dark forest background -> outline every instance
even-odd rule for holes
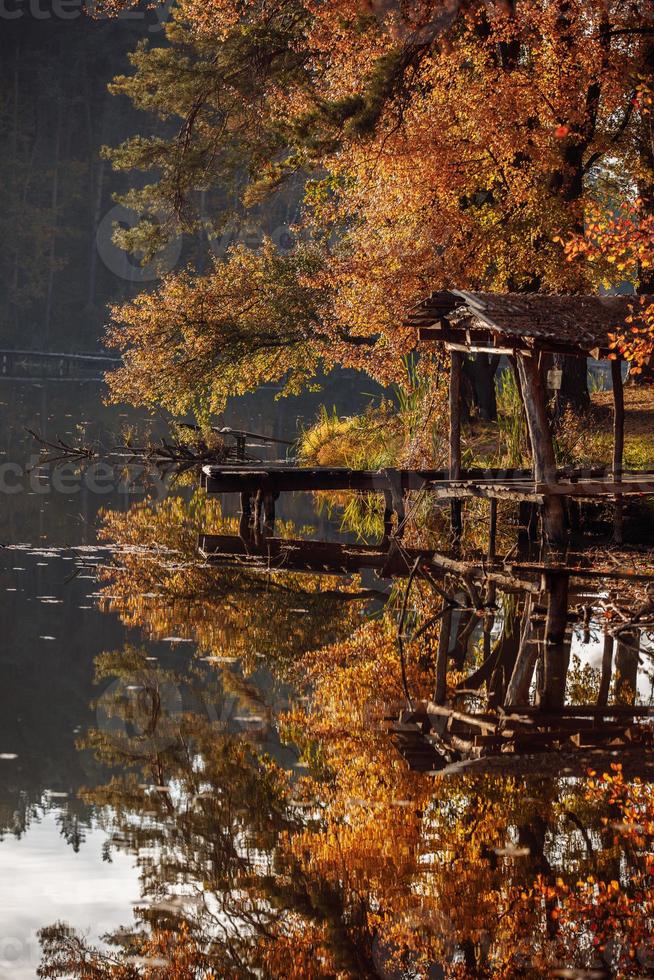
[[[135,182],[149,177],[115,172],[99,151],[106,145],[115,147],[133,133],[163,133],[163,126],[178,127],[179,121],[163,123],[134,109],[126,97],[109,94],[107,86],[116,75],[130,71],[128,55],[143,38],[154,44],[165,44],[164,23],[170,7],[137,10],[116,19],[92,18],[73,0],[8,0],[0,6],[0,231],[0,347],[92,352],[101,348],[108,303],[120,301],[155,283],[155,270],[142,270],[137,260],[120,251],[112,244],[112,224],[130,217],[113,200]],[[198,241],[179,243],[163,259],[166,269],[190,260],[202,268],[210,251],[225,251],[230,235],[217,242]],[[277,230],[295,217],[299,195],[292,194],[257,222],[267,231]],[[208,214],[234,207],[233,194],[225,190],[201,202]]]
[[[99,348],[106,303],[128,295],[136,285],[118,272],[108,230],[106,248],[96,240],[104,218],[114,205],[111,196],[125,185],[125,177],[114,173],[99,152],[103,144],[115,144],[142,123],[127,100],[109,95],[106,85],[117,72],[128,68],[127,53],[152,26],[146,19],[93,20],[79,10],[70,20],[57,17],[46,5],[15,7],[21,17],[0,17],[0,224],[3,247],[0,251],[0,342],[1,346],[91,350]],[[101,253],[105,251],[114,270],[108,267]]]

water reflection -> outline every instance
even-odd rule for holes
[[[249,569],[245,564],[221,569],[199,559],[197,541],[201,532],[236,533],[238,519],[224,516],[221,503],[198,491],[189,501],[179,495],[133,507],[129,512],[104,512],[100,538],[115,543],[112,560],[99,568],[100,579],[106,583],[101,593],[108,610],[118,613],[125,625],[142,627],[152,639],[193,640],[202,655],[227,662],[238,658],[249,671],[264,663],[279,675],[309,650],[347,636],[361,621],[366,603],[383,596],[379,589],[364,588],[355,576],[345,583],[327,575],[300,575],[275,567]],[[285,521],[279,529],[291,537],[295,526]]]
[[[98,488],[64,473],[57,476],[37,471],[38,449],[27,429],[41,432],[48,438],[112,445],[125,428],[156,433],[159,422],[142,413],[102,407],[102,387],[94,382],[34,383],[3,381],[0,393],[0,489],[3,513],[0,523],[0,669],[2,673],[2,710],[0,714],[0,898],[3,932],[0,942],[0,976],[18,980],[32,980],[39,961],[35,929],[60,917],[97,937],[129,917],[129,901],[138,897],[137,873],[129,858],[115,856],[111,865],[102,862],[103,833],[92,808],[77,797],[80,786],[102,785],[109,776],[90,751],[78,751],[74,743],[98,719],[94,702],[103,692],[93,684],[93,660],[100,651],[121,649],[127,641],[138,648],[143,641],[142,627],[126,628],[117,614],[99,611],[97,568],[107,562],[107,552],[95,542],[99,509],[124,510],[146,495],[144,485],[127,495],[113,476],[103,478]],[[275,392],[268,391],[231,406],[224,423],[284,438],[294,434],[298,414],[311,419],[323,394],[283,401],[271,412]],[[193,643],[171,642],[181,635],[173,629],[148,643],[148,652],[165,668],[183,669],[194,653]],[[337,387],[350,398],[353,411],[368,401],[369,385],[340,378]],[[279,514],[302,525],[313,516],[310,500],[293,502]],[[231,684],[241,692],[250,684],[233,668]],[[334,525],[321,517],[318,532],[331,534]],[[270,699],[271,678],[255,676]],[[289,753],[290,766],[298,753]]]
[[[1,615],[5,708],[0,716],[0,852],[5,913],[12,930],[37,918],[43,932],[41,975],[84,978],[309,977],[567,977],[581,970],[619,977],[651,975],[654,803],[648,768],[647,722],[616,711],[651,699],[652,611],[647,582],[606,579],[571,582],[563,632],[547,651],[548,591],[513,588],[508,578],[540,583],[540,573],[507,561],[502,581],[465,575],[426,569],[408,583],[413,557],[393,582],[347,569],[339,575],[207,562],[197,554],[198,533],[239,535],[236,510],[186,490],[170,499],[133,505],[121,496],[38,494],[6,501],[0,571],[6,592]],[[475,763],[456,778],[429,775],[392,745],[391,724],[448,744],[449,764]],[[540,709],[538,729],[527,711],[494,729],[472,732],[464,716],[444,724],[431,718],[442,663],[446,663],[444,707],[497,722],[513,684],[521,708]],[[334,538],[334,528],[314,520],[310,500],[279,511],[278,536]],[[601,726],[592,715],[557,718],[556,738],[541,725],[546,698],[550,714],[566,706],[615,707]],[[39,956],[23,970],[10,963],[5,943],[1,968],[11,977],[33,976]],[[645,550],[620,557],[645,574],[652,565]],[[87,540],[100,506],[103,542]],[[597,550],[591,563],[608,567],[608,557]]]
[[[217,502],[196,495],[104,514],[103,537],[113,542],[112,557],[99,563],[105,607],[154,639],[193,640],[201,656],[167,666],[136,645],[96,657],[97,720],[78,746],[113,776],[81,793],[107,832],[106,855],[129,854],[139,869],[141,893],[130,922],[109,937],[109,948],[94,947],[62,923],[43,930],[42,977],[116,977],[442,977],[645,976],[654,968],[651,934],[654,905],[654,791],[651,783],[627,776],[621,759],[641,764],[649,753],[648,726],[632,718],[640,684],[639,659],[651,626],[641,584],[567,593],[561,633],[544,644],[556,589],[537,588],[526,567],[507,569],[480,588],[473,576],[424,574],[396,587],[384,607],[356,581],[273,569],[225,569],[197,558],[197,532],[237,532]],[[489,764],[485,771],[436,779],[391,747],[388,724],[400,735],[414,729],[440,753]],[[594,637],[604,647],[598,672],[579,653]],[[445,659],[445,701],[434,703],[434,681]]]
[[[142,891],[131,923],[111,936],[112,953],[92,948],[62,924],[43,931],[43,976],[132,977],[137,966],[149,977],[249,977],[556,976],[555,967],[599,970],[596,976],[636,975],[653,962],[649,936],[653,892],[650,849],[654,830],[654,798],[650,784],[626,783],[617,765],[604,778],[532,780],[499,778],[465,779],[435,789],[432,779],[406,771],[355,732],[344,734],[302,778],[292,777],[248,738],[231,733],[214,718],[224,695],[203,668],[178,677],[163,673],[156,683],[184,686],[183,706],[162,720],[161,738],[153,738],[149,711],[136,713],[122,683],[141,689],[153,672],[142,652],[130,650],[101,659],[100,674],[118,679],[111,705],[118,727],[92,730],[86,741],[103,763],[120,767],[106,784],[83,795],[100,812],[108,835],[107,858],[114,851],[129,853],[138,861]]]

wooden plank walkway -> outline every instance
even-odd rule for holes
[[[654,471],[627,471],[616,481],[606,469],[590,470],[560,470],[555,481],[540,484],[532,480],[529,470],[466,470],[461,479],[451,480],[445,470],[411,470],[405,469],[359,470],[343,467],[304,467],[286,464],[272,464],[267,466],[243,467],[210,465],[203,467],[202,484],[210,494],[229,493],[266,493],[334,491],[387,492],[400,488],[403,493],[425,489],[443,499],[461,499],[469,496],[541,503],[550,495],[583,498],[612,498],[616,496],[635,496],[654,495]]]

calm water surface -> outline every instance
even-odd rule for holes
[[[124,423],[146,423],[144,416],[102,406],[100,383],[12,382],[0,382],[0,460],[3,485],[0,531],[0,665],[2,707],[0,725],[0,979],[23,980],[34,977],[39,958],[38,929],[62,919],[94,939],[130,921],[133,903],[139,899],[139,881],[134,859],[119,852],[106,859],[107,821],[78,799],[79,788],[100,785],[108,776],[90,752],[76,749],[76,739],[99,720],[94,701],[110,684],[94,685],[94,659],[104,651],[119,650],[127,642],[143,645],[141,631],[124,629],[116,615],[99,609],[94,565],[105,553],[96,547],[96,530],[100,508],[125,509],[138,498],[116,490],[115,481],[106,480],[100,490],[71,474],[53,482],[46,474],[27,470],[37,462],[38,450],[27,429],[72,442],[82,437],[111,444]],[[275,402],[272,391],[232,406],[223,421],[274,436],[294,438],[299,418],[311,419],[321,398]],[[162,664],[181,671],[193,659],[193,645],[173,641],[148,644],[148,653]],[[312,521],[323,536],[334,532],[326,518],[315,516],[305,496],[280,513],[301,523]],[[352,405],[363,405],[368,399],[352,384]]]
[[[142,484],[128,491],[107,475],[93,483],[70,467],[50,474],[38,470],[38,450],[28,429],[66,440],[114,444],[122,425],[162,427],[162,421],[104,406],[99,382],[35,383],[0,382],[0,597],[0,922],[0,980],[33,979],[40,961],[39,929],[66,922],[93,944],[117,930],[125,937],[192,909],[204,943],[216,937],[229,965],[248,955],[248,939],[265,934],[281,893],[285,909],[306,910],[308,898],[338,924],[328,938],[333,956],[362,957],[363,944],[342,947],[340,927],[342,908],[322,890],[313,895],[301,872],[267,874],[275,840],[304,830],[316,801],[292,797],[305,766],[294,746],[281,744],[274,722],[277,710],[287,705],[289,690],[262,666],[278,645],[293,656],[353,630],[362,609],[340,605],[341,595],[293,591],[282,575],[264,596],[246,577],[240,592],[229,592],[240,575],[233,570],[196,570],[194,536],[186,589],[199,589],[201,617],[188,623],[148,591],[148,557],[138,571],[134,596],[112,597],[101,570],[112,557],[108,544],[97,536],[103,509],[130,514],[122,533],[138,518],[131,507],[146,495]],[[381,751],[398,784],[385,805],[390,846],[381,871],[389,891],[411,913],[390,907],[389,920],[453,936],[448,957],[451,964],[470,954],[469,934],[478,935],[476,957],[484,957],[485,927],[495,916],[492,888],[530,889],[539,874],[574,883],[582,869],[593,870],[600,857],[607,881],[619,879],[627,892],[643,856],[642,845],[615,854],[601,809],[589,809],[577,779],[538,775],[529,794],[498,782],[491,800],[458,791],[427,791],[415,812],[407,798],[412,792],[385,735]],[[272,390],[229,406],[224,423],[290,440],[330,394],[275,402]],[[283,501],[278,516],[327,539],[340,535],[336,520],[315,511],[307,494]],[[393,966],[394,948],[373,935],[365,975],[401,980],[417,976],[443,977],[441,966],[433,960],[425,974]],[[598,630],[585,643],[578,628],[571,641],[583,685],[585,665],[601,666],[603,642]],[[468,854],[450,875],[446,831],[459,806]],[[340,412],[360,411],[369,398],[355,379],[339,383]],[[246,678],[239,663],[206,659],[205,651],[219,652],[231,645],[254,655],[255,667]],[[259,749],[290,773],[290,796],[269,782]],[[643,641],[638,687],[642,700],[651,700],[651,643]],[[193,512],[193,487],[177,488],[165,501],[187,516]],[[371,814],[370,834],[377,833],[371,802],[357,797],[343,801],[360,816]],[[368,867],[364,840],[362,882],[374,889],[376,870]],[[242,897],[255,879],[267,888],[248,905]],[[638,964],[650,969],[650,940],[638,947]],[[415,847],[415,871],[402,870],[401,854]],[[412,880],[426,873],[425,903]],[[480,850],[473,846],[478,821],[484,821]],[[223,514],[235,515],[236,501],[223,500]],[[501,947],[504,912],[493,927]],[[371,754],[370,792],[375,795],[375,764]],[[149,489],[161,501],[166,493],[157,483]],[[395,851],[395,837],[405,834],[404,850]],[[618,953],[607,949],[602,968]],[[584,960],[600,963],[592,948]],[[162,562],[153,563],[155,585]],[[581,925],[588,942],[591,926]]]

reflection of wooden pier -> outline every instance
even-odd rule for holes
[[[211,564],[218,566],[237,565],[242,568],[337,575],[350,575],[366,570],[373,570],[383,577],[408,577],[416,561],[436,576],[463,575],[477,582],[491,581],[507,591],[534,592],[541,589],[537,582],[522,578],[512,572],[459,561],[429,549],[403,548],[399,550],[386,543],[375,545],[271,537],[263,537],[258,543],[236,535],[200,534],[198,544],[201,555]]]
[[[508,772],[514,760],[538,754],[543,762],[548,752],[567,753],[573,758],[579,751],[593,753],[621,750],[642,756],[642,764],[653,765],[654,729],[648,722],[654,718],[654,707],[617,705],[599,707],[595,705],[563,706],[554,712],[526,707],[509,708],[499,713],[470,713],[430,702],[424,702],[387,720],[389,734],[396,748],[414,771],[447,773],[467,770],[481,772],[485,770],[485,761],[502,757]],[[521,767],[514,764],[516,773]]]

